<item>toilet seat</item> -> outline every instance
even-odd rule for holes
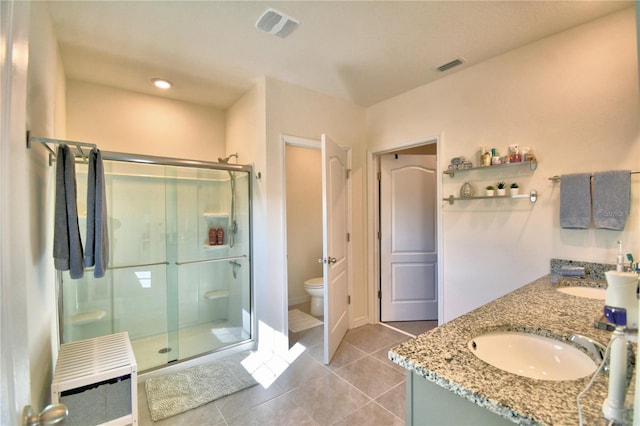
[[[304,286],[312,288],[317,287],[323,287],[324,283],[323,277],[318,277],[320,278],[315,278],[309,279],[304,282]]]

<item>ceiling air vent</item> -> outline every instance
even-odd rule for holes
[[[437,67],[436,70],[440,72],[444,72],[449,70],[464,63],[464,59],[460,58],[456,58],[456,59],[444,64]]]
[[[256,23],[256,28],[279,37],[284,38],[293,32],[299,25],[299,21],[276,10],[269,7],[263,14]]]

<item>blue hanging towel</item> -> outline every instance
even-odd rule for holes
[[[620,171],[610,171],[594,173],[593,204],[593,215],[595,227],[601,229],[605,229],[621,231],[624,229],[626,221],[630,211],[630,170],[622,170]]]
[[[104,276],[108,264],[109,254],[109,243],[108,238],[106,194],[103,163],[100,151],[96,147],[90,151],[89,160],[87,194],[87,221],[86,252],[84,258],[84,267],[95,266],[94,271],[94,277],[99,278]]]
[[[78,221],[77,204],[77,194],[75,168],[75,160],[73,154],[67,145],[60,145],[57,150],[56,165],[56,189],[54,219],[54,245],[53,249],[54,265],[57,270],[70,272],[71,279],[83,278],[83,250]]]
[[[591,177],[590,173],[581,173],[577,174],[561,175],[560,202],[560,226],[565,229],[589,229],[591,218]]]

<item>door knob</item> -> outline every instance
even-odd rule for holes
[[[317,260],[317,264],[318,263],[320,264],[325,263],[325,259],[321,258],[318,258]]]
[[[62,404],[55,404],[51,405],[47,405],[39,414],[34,412],[30,405],[24,406],[22,424],[24,426],[47,425],[52,425],[63,421],[68,415],[68,411],[66,406]]]
[[[328,259],[328,263],[331,264],[335,264],[337,261],[338,260],[334,257],[329,257]]]

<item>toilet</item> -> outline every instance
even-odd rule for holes
[[[323,276],[322,277],[309,279],[304,282],[305,291],[311,296],[311,315],[316,316],[324,316],[324,291]]]

